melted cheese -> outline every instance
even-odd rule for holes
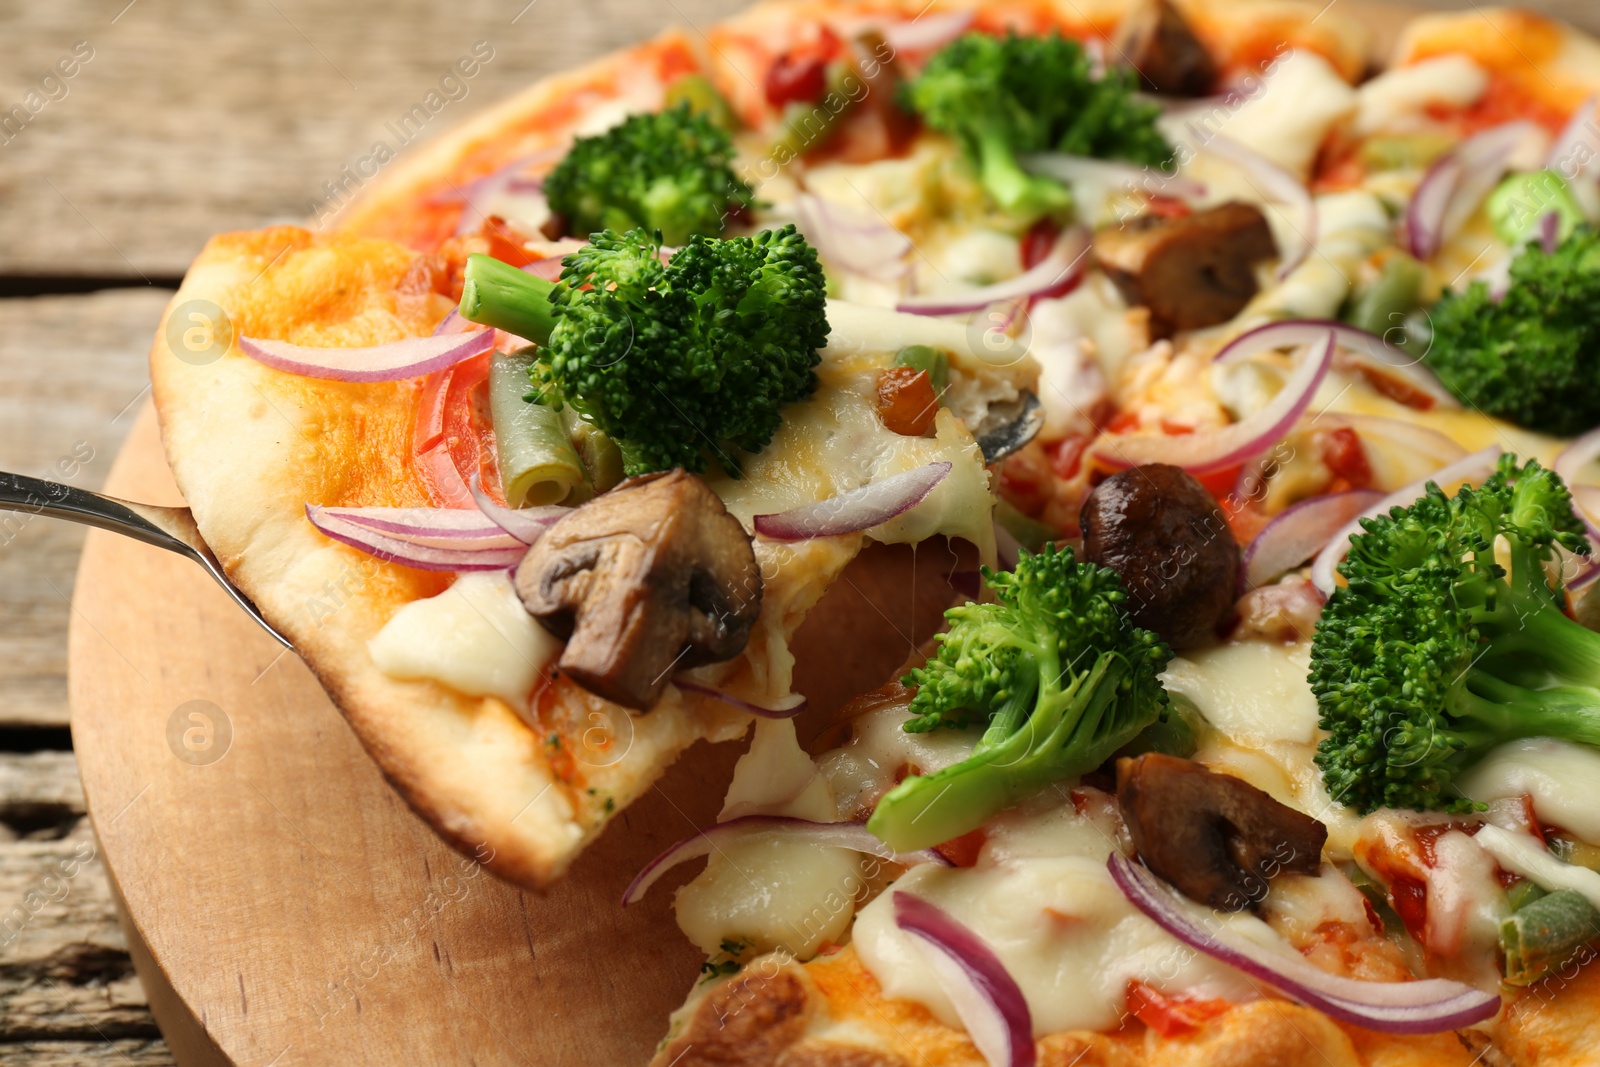
[[[1600,842],[1600,750],[1553,739],[1538,738],[1515,741],[1501,746],[1457,780],[1463,795],[1482,802],[1529,795],[1540,822],[1569,831],[1586,842]]]
[[[437,681],[468,695],[498,697],[517,710],[525,710],[538,674],[559,655],[562,644],[536,623],[523,607],[505,571],[462,574],[443,594],[403,605],[367,644],[377,668],[396,679]]]
[[[1570,889],[1584,896],[1596,909],[1600,909],[1600,873],[1564,862],[1553,855],[1535,838],[1528,834],[1514,833],[1498,826],[1483,826],[1476,836],[1476,843],[1495,858],[1502,867],[1525,877],[1546,890]]]
[[[959,762],[969,756],[982,730],[975,728],[966,730],[944,729],[911,734],[901,729],[907,718],[904,705],[891,705],[865,714],[853,722],[851,742],[822,756],[818,762],[821,773],[830,781],[837,803],[837,818],[853,818],[859,809],[874,802],[897,783],[901,771],[908,768],[927,775]]]
[[[1248,1000],[1255,995],[1243,975],[1186,948],[1135,909],[1112,881],[1104,864],[1113,844],[1088,825],[1064,854],[1041,855],[966,868],[915,867],[858,913],[853,942],[865,966],[878,978],[887,997],[917,1000],[950,1026],[962,1025],[952,1005],[925,962],[918,942],[895,927],[892,894],[904,890],[933,902],[973,929],[997,955],[1028,1001],[1035,1036],[1076,1029],[1114,1030],[1124,1016],[1128,981],[1138,979],[1154,987],[1198,996]],[[1217,922],[1242,931],[1254,926],[1272,938],[1264,923],[1247,915],[1220,916]]]
[[[1265,77],[1263,89],[1218,125],[1218,131],[1252,149],[1304,180],[1329,130],[1356,111],[1357,94],[1324,58],[1310,51],[1297,50],[1279,60]]]
[[[1381,131],[1408,132],[1429,121],[1426,113],[1429,107],[1437,105],[1452,108],[1466,108],[1476,103],[1488,89],[1490,75],[1467,55],[1454,53],[1430,58],[1414,64],[1391,69],[1364,83],[1357,91],[1358,101],[1354,129],[1359,136],[1370,136]]]
[[[1310,654],[1309,643],[1286,647],[1265,642],[1252,641],[1220,645],[1173,659],[1162,679],[1169,690],[1189,697],[1211,725],[1237,744],[1258,749],[1273,741],[1311,742],[1315,739],[1318,711],[1306,680]]]
[[[855,904],[868,893],[871,875],[855,852],[812,844],[801,839],[772,835],[739,840],[714,850],[704,871],[679,891],[674,904],[678,921],[685,934],[709,956],[720,955],[724,943],[739,943],[758,953],[781,950],[801,959],[812,958],[824,943],[841,941],[855,912]],[[826,779],[797,744],[793,720],[757,720],[751,748],[740,759],[719,821],[754,814],[790,816],[820,822],[834,821],[835,802]],[[880,866],[869,857],[866,864]]]

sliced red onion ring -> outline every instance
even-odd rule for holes
[[[240,348],[248,356],[275,369],[314,378],[361,383],[392,381],[420,377],[491,350],[495,342],[494,330],[409,338],[379,346],[352,348],[318,348],[301,346],[278,340],[239,337]]]
[[[1303,563],[1321,550],[1336,533],[1357,515],[1362,514],[1384,496],[1377,490],[1352,490],[1308,499],[1289,507],[1270,521],[1247,547],[1242,558],[1242,578],[1247,589],[1260,586]]]
[[[1318,238],[1319,212],[1309,189],[1290,172],[1247,146],[1220,134],[1205,137],[1197,127],[1191,126],[1189,131],[1196,145],[1234,164],[1242,170],[1251,184],[1263,198],[1283,207],[1296,240],[1284,252],[1276,275],[1280,280],[1294,271],[1309,255]]]
[[[908,21],[884,23],[879,32],[895,52],[927,52],[937,49],[959,37],[973,22],[976,13],[970,10],[929,15],[925,7],[922,14]]]
[[[1037,264],[1022,274],[1003,282],[951,293],[905,297],[896,306],[897,311],[928,315],[951,315],[977,311],[992,303],[1026,298],[1060,288],[1080,275],[1085,268],[1090,248],[1090,234],[1081,225],[1065,228],[1047,255]]]
[[[896,926],[932,949],[923,953],[937,982],[951,1002],[973,1042],[990,1067],[1035,1067],[1037,1060],[1030,1009],[1019,986],[990,947],[976,933],[930,901],[896,889],[892,896]]]
[[[1196,914],[1199,910],[1141,866],[1116,852],[1107,861],[1112,878],[1134,906],[1177,940],[1340,1021],[1381,1032],[1400,1034],[1429,1034],[1459,1029],[1493,1017],[1501,1006],[1500,996],[1454,981],[1436,978],[1395,982],[1357,980],[1327,973],[1286,947],[1283,951],[1266,946]]]
[[[1569,483],[1569,489],[1572,495],[1576,513],[1583,522],[1591,541],[1600,541],[1600,488],[1592,485]]]
[[[910,239],[877,216],[854,210],[808,193],[799,193],[794,203],[798,226],[826,262],[867,277],[887,281],[900,279],[910,267],[905,258],[913,246]]]
[[[571,512],[572,508],[553,505],[544,507],[512,508],[497,503],[483,490],[480,475],[475,472],[470,479],[469,487],[473,500],[482,514],[498,528],[522,544],[531,545],[551,526]]]
[[[521,269],[526,272],[552,282],[559,281],[563,266],[563,256],[550,256],[525,265]]]
[[[1411,505],[1424,494],[1429,483],[1434,482],[1443,487],[1459,482],[1481,480],[1494,470],[1502,451],[1499,446],[1492,446],[1467,456],[1385,497],[1351,520],[1331,538],[1313,563],[1310,574],[1312,582],[1325,597],[1331,595],[1336,586],[1336,568],[1348,551],[1351,538],[1362,532],[1361,520],[1386,513],[1393,508]]]
[[[1543,252],[1548,255],[1554,255],[1559,245],[1559,236],[1561,216],[1557,211],[1548,211],[1540,218],[1539,227],[1539,239]]]
[[[520,543],[485,515],[471,510],[453,508],[323,507],[312,505],[316,510],[315,523],[321,518],[337,520],[367,529],[391,538],[421,546],[460,551],[472,551],[491,548],[514,548]]]
[[[1545,165],[1566,179],[1586,216],[1592,221],[1600,217],[1600,188],[1594,180],[1593,171],[1600,158],[1600,125],[1596,124],[1596,110],[1600,97],[1591,96],[1581,103],[1553,143]]]
[[[1204,197],[1208,189],[1203,183],[1178,175],[1167,175],[1159,169],[1122,162],[1058,153],[1039,153],[1021,157],[1019,161],[1028,172],[1050,177],[1070,185],[1081,183],[1106,189],[1120,187],[1132,192],[1151,193],[1188,200]]]
[[[673,845],[641,869],[623,893],[623,907],[636,903],[662,875],[679,864],[708,854],[745,837],[776,834],[822,847],[834,847],[874,855],[882,859],[909,866],[929,861],[949,867],[949,861],[932,849],[905,854],[894,853],[867,829],[864,822],[823,823],[785,816],[749,815],[719,823]]]
[[[1420,260],[1429,260],[1463,227],[1504,175],[1513,154],[1526,138],[1542,133],[1536,125],[1525,119],[1490,127],[1469,138],[1434,162],[1424,176],[1407,207],[1404,223],[1405,233],[1410,252]]]
[[[1102,436],[1095,446],[1095,458],[1118,470],[1150,463],[1171,463],[1196,474],[1225,470],[1262,453],[1277,443],[1303,414],[1331,366],[1336,335],[1324,329],[1320,343],[1314,342],[1298,357],[1297,365],[1279,393],[1260,410],[1240,421],[1217,430],[1181,435],[1153,434]],[[1295,323],[1264,326],[1235,340],[1218,357],[1218,361],[1231,361],[1256,352],[1296,343]]]
[[[517,564],[526,552],[526,546],[518,544],[513,547],[442,548],[413,542],[375,530],[340,517],[326,514],[324,509],[308,504],[306,508],[308,519],[328,537],[361,550],[380,559],[421,570],[456,572],[505,569]]]
[[[941,461],[888,477],[822,501],[797,507],[781,513],[756,515],[753,524],[757,535],[771,540],[795,541],[860,532],[889,521],[920,503],[954,468],[950,461]]]
[[[682,690],[720,701],[747,713],[770,719],[786,719],[795,717],[805,711],[808,705],[807,700],[798,694],[793,694],[794,699],[787,701],[783,706],[775,708],[764,707],[744,700],[719,689],[678,676],[673,679],[673,684]]]

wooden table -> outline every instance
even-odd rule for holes
[[[634,41],[670,23],[704,24],[740,7],[739,0],[589,0],[581,5],[538,0],[316,4],[308,0],[220,0],[207,4],[157,0],[61,0],[45,5],[6,0],[0,46],[0,112],[10,111],[61,59],[78,59],[73,77],[45,84],[47,102],[24,127],[0,134],[0,468],[98,488],[147,391],[144,355],[159,311],[204,239],[215,231],[304,219],[332,179],[478,41],[490,42],[495,55],[441,119],[456,121],[543,74]],[[113,1062],[150,1067],[171,1064],[130,964],[84,811],[67,725],[66,636],[81,530],[0,513],[0,1060],[48,1067]],[[1545,0],[1534,5],[1600,29],[1600,17],[1585,0]]]

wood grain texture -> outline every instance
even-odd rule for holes
[[[114,291],[82,296],[0,300],[0,470],[51,478],[90,489],[100,488],[149,382],[145,357],[152,329],[170,294],[156,289]],[[77,558],[84,538],[81,528],[16,513],[0,513],[0,727],[23,725],[67,725],[65,636]]]
[[[78,41],[86,41],[94,56],[0,151],[0,200],[6,204],[5,240],[0,242],[0,274],[84,274],[111,277],[177,277],[212,233],[307,218],[324,185],[385,135],[384,127],[422,98],[477,41],[488,41],[495,57],[430,124],[437,130],[460,120],[541,76],[639,40],[672,23],[710,23],[744,6],[737,0],[592,0],[578,5],[551,0],[407,0],[378,4],[330,4],[307,0],[229,0],[205,5],[169,0],[67,0],[39,5],[13,0],[2,7],[8,30],[0,39],[0,110],[9,110]]]

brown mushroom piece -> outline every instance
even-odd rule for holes
[[[1226,912],[1256,907],[1264,897],[1269,879],[1283,871],[1314,875],[1320,870],[1327,829],[1318,820],[1288,807],[1240,778],[1211,771],[1195,762],[1154,752],[1117,762],[1117,797],[1135,849],[1147,868],[1192,899]]]
[[[514,584],[526,608],[550,633],[567,642],[557,666],[581,686],[616,704],[643,711],[654,706],[676,670],[731,659],[743,650],[760,610],[762,584],[750,536],[702,480],[681,469],[631,478],[560,519],[531,547],[518,568]]]
[[[1117,571],[1129,593],[1130,616],[1135,623],[1160,635],[1175,649],[1191,648],[1215,640],[1217,629],[1233,608],[1238,579],[1239,549],[1220,507],[1202,485],[1185,470],[1165,463],[1130,468],[1108,477],[1086,497],[1079,514],[1085,559]]]
[[[1128,303],[1149,308],[1152,335],[1161,337],[1218,324],[1235,317],[1258,292],[1256,265],[1279,254],[1266,218],[1256,206],[1238,202],[1230,202],[1188,215],[1170,218],[1149,214],[1097,231],[1093,243],[1095,258]]]
[[[1211,91],[1218,77],[1218,66],[1179,10],[1168,0],[1145,0],[1125,16],[1115,35],[1116,52],[1138,75],[1145,89],[1152,92],[1181,96],[1201,96]]]

